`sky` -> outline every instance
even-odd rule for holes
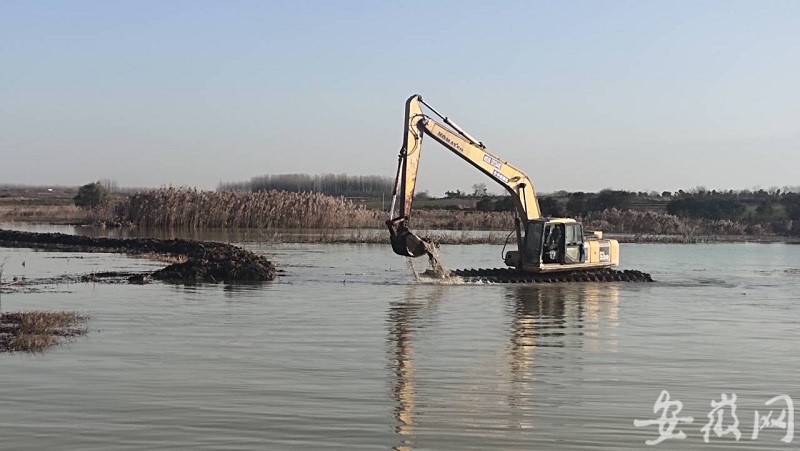
[[[691,189],[747,189],[800,186],[800,2],[790,1],[416,1],[35,1],[0,1],[0,184],[79,185],[106,178],[123,187],[189,186],[214,190],[220,182],[244,181],[261,174],[298,173],[340,173],[394,177],[403,131],[403,110],[406,97],[416,93],[483,143],[493,153],[528,173],[539,192],[621,189],[638,191]],[[492,181],[428,138],[423,149],[418,187],[435,195],[485,182],[494,193],[502,191]]]

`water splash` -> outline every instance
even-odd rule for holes
[[[406,260],[406,264],[409,268],[414,276],[415,281],[419,281],[420,279],[419,273],[416,270],[413,263],[413,259],[407,256]]]
[[[427,252],[431,269],[427,270],[423,274],[427,280],[432,281],[438,284],[444,284],[449,285],[466,283],[462,277],[455,275],[447,268],[438,252],[438,246],[430,243],[427,247]]]
[[[431,244],[426,247],[426,251],[429,258],[429,262],[431,266],[431,275],[436,278],[443,279],[450,277],[451,272],[445,267],[443,262],[438,252],[438,246]]]
[[[438,246],[431,243],[427,243],[426,250],[429,260],[430,268],[421,273],[414,267],[414,258],[406,258],[406,264],[412,272],[415,282],[426,283],[431,283],[448,285],[453,284],[462,284],[467,282],[462,277],[454,275],[450,270],[446,268],[443,261],[438,252]]]

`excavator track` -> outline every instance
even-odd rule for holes
[[[523,273],[511,268],[482,268],[478,269],[459,269],[450,271],[449,275],[459,277],[468,282],[491,283],[553,283],[576,282],[654,282],[650,274],[635,270],[618,270],[606,269],[571,271],[548,273]],[[432,275],[431,271],[426,271],[425,275]]]

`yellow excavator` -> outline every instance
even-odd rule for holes
[[[612,239],[604,239],[600,231],[585,232],[582,223],[570,218],[545,218],[541,216],[535,189],[529,177],[520,170],[488,151],[482,142],[478,141],[447,117],[443,116],[424,101],[420,95],[413,95],[407,101],[405,107],[405,130],[387,225],[393,250],[396,254],[407,257],[432,256],[432,245],[411,232],[409,227],[423,138],[427,135],[505,188],[514,200],[514,231],[518,248],[506,253],[504,260],[509,268],[480,270],[456,270],[453,274],[487,280],[518,282],[537,281],[630,280],[652,280],[648,274],[637,271],[613,271],[608,268],[619,265],[619,242]],[[422,105],[442,122],[422,111]]]

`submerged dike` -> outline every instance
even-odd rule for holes
[[[180,239],[163,240],[148,238],[97,238],[57,233],[38,233],[6,230],[0,229],[0,247],[16,247],[79,252],[104,252],[121,253],[133,255],[154,254],[176,257],[186,257],[186,261],[168,266],[149,275],[154,279],[178,281],[236,282],[241,281],[269,281],[275,278],[276,270],[273,264],[266,258],[230,244],[214,242],[204,242]]]

